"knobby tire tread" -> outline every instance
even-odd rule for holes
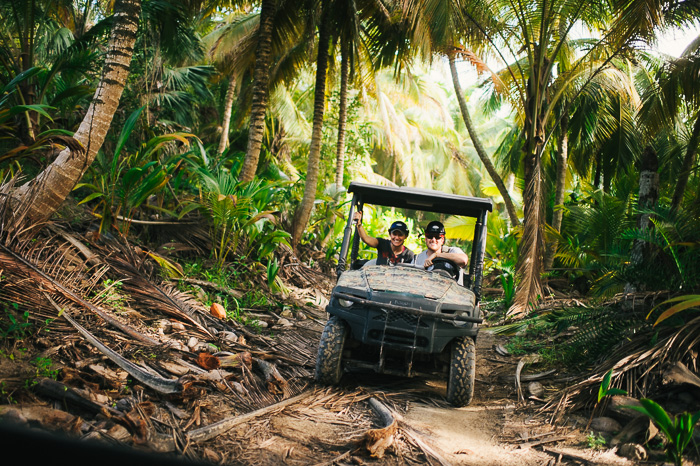
[[[474,392],[475,378],[476,352],[474,339],[470,337],[461,337],[456,339],[452,342],[451,357],[447,388],[447,401],[457,407],[461,407],[466,406],[471,403]]]
[[[338,383],[342,375],[342,354],[345,342],[348,332],[348,326],[344,321],[335,316],[331,316],[325,326],[320,340],[316,364],[315,378],[318,383],[333,385]]]

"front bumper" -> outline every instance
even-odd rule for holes
[[[363,344],[396,350],[430,354],[441,353],[453,338],[466,336],[477,337],[478,325],[482,320],[473,306],[464,306],[460,309],[441,312],[441,304],[427,299],[411,300],[402,306],[402,300],[392,293],[374,293],[371,301],[335,290],[326,309],[329,314],[337,316],[347,322],[351,329],[353,339]],[[340,299],[352,302],[352,307],[344,307],[339,304]]]

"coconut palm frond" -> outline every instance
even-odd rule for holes
[[[542,288],[539,273],[543,247],[540,226],[542,216],[541,189],[541,171],[538,166],[533,172],[530,182],[525,188],[523,199],[528,211],[525,215],[526,220],[523,225],[523,230],[519,255],[519,263],[517,267],[518,285],[519,290],[515,300],[508,312],[509,317],[524,314],[534,303],[538,302],[542,295]],[[540,161],[538,156],[535,162],[539,166]]]
[[[679,328],[667,329],[660,333],[657,342],[649,348],[651,335],[649,331],[638,332],[622,341],[620,345],[610,352],[605,360],[593,369],[590,376],[578,383],[564,390],[541,409],[551,410],[555,419],[562,415],[565,410],[582,408],[593,399],[606,373],[613,369],[615,385],[624,389],[632,396],[638,398],[646,397],[662,385],[665,372],[680,362],[697,372],[695,349],[700,342],[700,318],[696,318]]]
[[[202,306],[190,296],[180,292],[169,286],[163,287],[156,285],[146,278],[136,267],[121,259],[111,256],[108,261],[113,268],[119,271],[119,277],[129,277],[124,281],[123,290],[129,293],[137,302],[139,307],[158,311],[176,318],[192,325],[205,335],[211,336],[210,333],[200,321]]]
[[[0,290],[0,296],[11,295],[16,303],[29,307],[30,303],[36,304],[37,294],[35,290],[39,289],[56,297],[55,302],[71,303],[91,312],[113,327],[145,344],[154,345],[155,341],[114,317],[111,313],[99,307],[83,297],[95,285],[97,280],[88,278],[92,269],[86,269],[74,263],[68,266],[67,261],[75,262],[75,250],[59,247],[51,241],[31,242],[16,247],[18,252],[7,246],[0,244],[0,261],[4,274],[11,276],[13,280],[8,280]],[[37,314],[31,317],[39,320],[57,318],[57,309],[41,300],[38,309],[31,307]],[[104,267],[97,267],[95,275],[102,277],[105,272]],[[28,300],[24,299],[25,296],[33,296]],[[55,251],[64,251],[63,255]]]
[[[560,314],[554,313],[550,314],[550,320],[555,321],[559,330],[573,327],[577,328],[574,335],[566,344],[571,353],[576,355],[578,363],[596,360],[608,355],[613,348],[617,346],[629,336],[638,333],[649,326],[643,315],[630,312],[621,312],[620,308],[605,307],[601,308],[593,308],[566,310]]]

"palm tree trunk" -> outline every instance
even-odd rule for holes
[[[83,145],[84,151],[64,149],[52,163],[32,181],[18,188],[13,194],[14,199],[23,204],[31,198],[31,204],[26,207],[25,215],[28,221],[36,224],[45,221],[56,211],[91,164],[103,142],[109,129],[127,79],[138,27],[141,8],[141,0],[118,0],[115,4],[115,19],[103,68],[103,74],[86,114],[73,137]]]
[[[678,176],[678,177],[671,204],[671,209],[676,212],[681,205],[690,174],[695,158],[700,140],[700,114],[698,114],[693,129],[690,139],[687,146],[686,154],[684,158],[682,168]]]
[[[242,182],[251,181],[254,177],[257,169],[265,126],[265,116],[268,102],[269,88],[272,34],[274,23],[274,16],[276,5],[276,0],[262,0],[256,59],[255,63],[253,91],[247,149],[239,177]]]
[[[602,152],[598,152],[596,156],[596,168],[593,183],[593,185],[595,189],[599,189],[600,188],[602,172]]]
[[[229,79],[229,83],[225,98],[223,119],[222,120],[222,132],[217,152],[219,155],[223,154],[229,143],[228,135],[229,137],[230,122],[232,111],[233,102],[235,97],[236,82],[232,75]]]
[[[321,21],[319,25],[319,37],[314,100],[314,113],[312,129],[312,135],[307,165],[306,182],[302,200],[296,211],[292,226],[292,247],[296,248],[309,221],[316,197],[322,137],[322,132],[325,102],[325,93],[328,57],[328,48],[330,32],[328,0],[323,0]]]
[[[563,115],[560,124],[560,135],[558,143],[556,182],[554,205],[554,210],[552,220],[552,228],[558,233],[560,233],[563,216],[563,211],[559,206],[563,206],[564,198],[566,177],[568,166],[568,124],[569,122],[568,115]],[[547,242],[547,249],[545,259],[545,269],[551,269],[559,242],[556,238]]]
[[[498,173],[485,150],[473,125],[459,80],[455,64],[455,55],[454,51],[449,51],[448,56],[453,84],[465,125],[478,155],[487,171],[494,182],[505,203],[507,212],[512,225],[517,226],[521,224],[519,220],[515,207],[502,179]]]
[[[643,211],[653,208],[658,202],[659,190],[658,157],[656,152],[651,146],[647,146],[643,152],[640,160],[641,164],[639,184],[638,207],[641,212],[637,219],[637,228],[640,230],[646,230],[654,227],[649,214]],[[649,245],[647,241],[637,239],[633,242],[632,249],[630,253],[630,262],[633,267],[642,264],[650,253]],[[624,289],[626,293],[630,293],[638,291],[643,291],[643,284],[636,282],[631,282],[626,284]]]
[[[346,126],[347,116],[347,99],[349,68],[349,57],[348,44],[344,42],[341,45],[341,83],[339,107],[338,137],[336,155],[336,173],[335,182],[337,190],[340,190],[343,186],[344,165],[345,153]]]

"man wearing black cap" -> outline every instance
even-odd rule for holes
[[[458,284],[463,284],[463,275],[462,268],[468,264],[468,257],[460,248],[452,246],[448,247],[444,245],[445,241],[445,229],[443,224],[438,221],[432,221],[425,227],[425,240],[427,249],[416,256],[413,263],[417,266],[427,268],[433,265],[433,261],[438,258],[449,260],[456,264],[459,268]]]
[[[414,259],[414,252],[404,246],[404,242],[409,232],[406,224],[401,221],[397,221],[393,222],[389,229],[390,239],[378,238],[369,236],[362,226],[362,211],[357,211],[354,215],[354,219],[357,223],[357,230],[363,242],[369,246],[377,249],[377,254],[376,265],[393,265],[397,263],[412,263]]]

